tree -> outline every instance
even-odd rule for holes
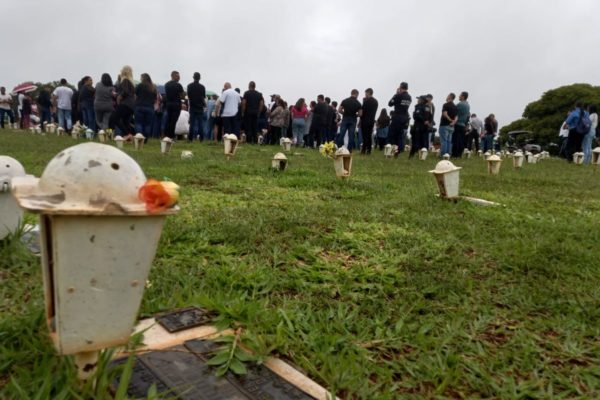
[[[600,86],[595,86],[580,83],[561,87],[545,92],[539,100],[530,103],[524,108],[523,117],[505,126],[500,130],[501,140],[506,141],[508,132],[518,130],[524,130],[531,131],[533,142],[545,146],[551,143],[558,141],[558,132],[568,113],[573,107],[576,102],[580,101],[586,104],[593,104],[600,105]]]

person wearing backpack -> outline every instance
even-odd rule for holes
[[[588,133],[584,136],[582,144],[584,156],[584,164],[590,164],[592,157],[592,141],[595,136],[598,125],[598,121],[597,106],[595,105],[588,106],[589,118],[591,125]]]
[[[591,128],[591,123],[588,112],[584,110],[582,102],[578,101],[575,105],[575,107],[569,114],[563,128],[565,129],[569,129],[569,135],[567,139],[566,153],[567,161],[571,164],[573,161],[573,154],[577,152],[581,151],[582,144],[584,136],[588,133]]]

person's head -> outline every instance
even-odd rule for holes
[[[171,80],[177,82],[179,82],[180,78],[180,75],[178,71],[172,71],[171,74]]]
[[[310,102],[310,108],[313,109],[315,108],[313,107],[315,107],[317,103],[313,100],[313,101]]]
[[[579,101],[578,100],[575,104],[575,108],[582,108],[583,106],[583,102]]]
[[[133,83],[133,75],[132,68],[128,65],[124,65],[121,70],[120,75],[121,80],[127,79]]]
[[[338,102],[336,101],[334,101],[331,103],[332,107],[337,108],[338,104]]]
[[[471,118],[477,118],[477,116],[474,112],[471,116]]]
[[[217,100],[218,98],[219,97],[215,94],[213,94],[212,97],[213,100]]]
[[[93,81],[91,77],[89,76],[84,76],[81,81],[83,85],[86,85],[91,86],[93,83]]]
[[[488,118],[491,120],[494,120],[495,119],[495,115],[493,114],[489,114]]]
[[[468,92],[464,91],[460,93],[459,100],[461,101],[465,101],[467,100],[469,95]]]
[[[325,103],[329,105],[331,103],[331,99],[329,97],[325,97]]]
[[[186,103],[182,102],[181,105],[181,109],[185,111],[187,111],[188,108]]]
[[[5,87],[0,87],[0,92],[3,96],[4,95],[6,90]]]
[[[319,104],[320,103],[324,102],[324,95],[320,94],[317,96],[317,100]]]
[[[195,72],[193,75],[193,79],[196,83],[200,81],[201,77],[201,76],[199,72]]]
[[[597,113],[597,106],[594,104],[593,104],[589,106],[589,112],[590,114]]]
[[[296,110],[300,111],[305,104],[305,99],[303,98],[299,98],[296,103],[295,106]]]
[[[231,83],[227,82],[225,82],[224,85],[224,90],[232,89],[231,88]]]
[[[431,94],[427,94],[426,97],[427,103],[431,104],[433,100],[433,95]]]
[[[406,82],[401,82],[398,90],[400,92],[404,92],[408,90],[408,83]]]
[[[64,86],[67,85],[67,80],[64,78],[63,77],[60,81],[60,84]]]
[[[241,94],[240,88],[235,88],[234,90],[239,94],[240,92]]]
[[[256,85],[254,81],[250,81],[248,86],[249,90],[255,90],[256,86]]]
[[[141,76],[141,83],[145,84],[152,87],[153,83],[149,74],[145,73],[142,73]]]
[[[277,106],[283,107],[285,110],[286,106],[286,105],[283,99],[281,98],[277,98],[276,103],[277,101]]]
[[[354,98],[358,97],[359,93],[360,92],[356,89],[352,89],[351,93],[351,97],[355,97]]]
[[[450,93],[450,95],[449,93],[446,99],[446,102],[452,102],[454,101],[456,97],[454,93]]]
[[[111,76],[107,73],[103,73],[101,77],[101,81],[104,86],[113,86],[113,84]]]
[[[369,98],[373,96],[373,89],[371,88],[367,88],[365,91],[365,97]]]
[[[426,96],[419,96],[418,99],[418,104],[422,104],[426,103],[427,99],[426,100]]]
[[[388,116],[387,110],[386,108],[382,108],[381,112],[380,113],[380,118],[384,118]]]

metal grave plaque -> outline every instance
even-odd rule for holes
[[[212,320],[213,314],[203,309],[195,307],[190,307],[183,309],[177,310],[157,316],[156,321],[170,333],[176,332],[206,324]]]

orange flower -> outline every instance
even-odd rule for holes
[[[179,187],[172,182],[160,182],[154,179],[150,179],[139,189],[138,196],[145,204],[147,211],[150,213],[157,213],[165,210],[175,205],[178,199],[179,195],[178,191]]]

